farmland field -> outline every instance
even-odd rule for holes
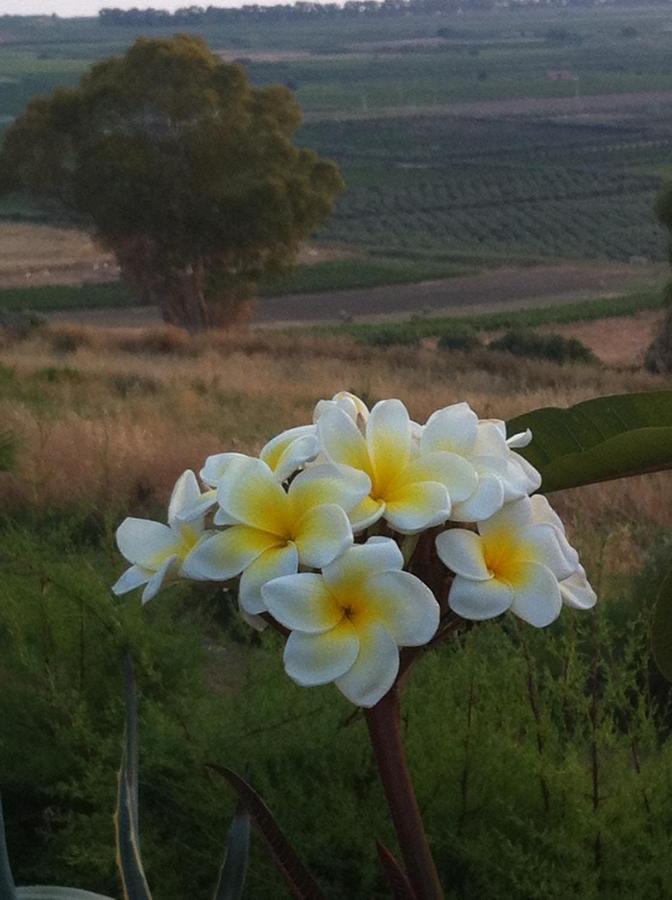
[[[266,21],[193,26],[224,58],[242,60],[255,84],[284,82],[294,90],[307,118],[298,140],[339,162],[347,185],[330,223],[315,237],[324,244],[350,245],[375,268],[377,259],[406,259],[406,280],[451,276],[466,269],[558,259],[664,260],[666,240],[653,215],[653,203],[663,175],[672,162],[672,31],[662,7],[635,6],[622,8],[465,12],[459,18],[452,14],[333,20],[328,23]],[[139,33],[139,27],[103,26],[93,20],[23,20],[11,17],[3,22],[0,50],[0,122],[9,123],[34,94],[73,84],[94,60],[122,51]],[[324,289],[400,280],[394,266],[386,263],[376,276],[344,273],[345,266],[322,269]],[[13,220],[49,220],[53,215],[10,196],[0,202],[0,215]],[[170,26],[149,28],[148,34],[170,34]]]

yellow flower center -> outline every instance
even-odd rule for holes
[[[484,556],[485,564],[490,574],[496,579],[511,584],[516,582],[520,576],[520,568],[522,563],[531,559],[531,555],[526,545],[519,542],[508,532],[498,532],[489,536],[484,541]]]

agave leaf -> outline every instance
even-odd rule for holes
[[[4,818],[1,799],[0,797],[0,897],[3,900],[16,900],[16,889],[10,865],[6,842],[6,836],[4,824]]]
[[[509,435],[531,428],[533,440],[529,446],[519,451],[542,475],[542,492],[548,492],[672,468],[672,390],[608,396],[586,401],[566,409],[550,407],[535,410],[512,419],[506,424]]]
[[[117,861],[126,900],[151,900],[151,895],[141,861],[138,822],[138,731],[137,698],[134,672],[130,654],[125,655],[125,730],[121,764],[118,777],[118,802],[115,817],[115,824],[117,851]]]
[[[670,572],[663,581],[659,590],[653,618],[651,643],[654,659],[660,671],[667,680],[672,682],[672,572]]]
[[[214,896],[214,900],[239,900],[243,896],[248,862],[250,834],[250,815],[240,804],[230,828],[227,840],[225,856],[220,873],[219,881]]]
[[[26,886],[17,888],[16,894],[17,900],[112,900],[112,898],[102,895],[84,890],[74,888],[54,886]]]
[[[381,841],[377,839],[377,848],[379,861],[394,900],[417,900],[416,895],[411,886],[406,875],[393,855]]]
[[[249,812],[256,826],[270,850],[276,865],[284,879],[292,896],[300,900],[324,900],[324,896],[311,874],[306,868],[279,827],[272,813],[258,794],[245,780],[229,769],[212,764],[208,767],[223,776],[235,790],[241,803]]]

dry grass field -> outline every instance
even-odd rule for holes
[[[208,454],[228,450],[256,453],[267,439],[283,429],[310,421],[315,402],[345,387],[370,402],[389,396],[400,397],[420,423],[435,409],[466,398],[482,417],[507,417],[545,405],[566,406],[597,395],[664,388],[662,379],[633,370],[527,361],[508,355],[484,351],[470,355],[403,348],[373,349],[346,339],[266,332],[218,333],[195,339],[173,329],[111,330],[54,326],[23,342],[8,341],[0,349],[0,422],[17,437],[19,449],[16,471],[0,476],[0,506],[6,510],[105,509],[113,522],[128,512],[139,515],[162,506],[176,476],[186,468],[198,469]],[[556,499],[573,530],[587,536],[599,523],[621,539],[629,527],[672,525],[672,475],[658,475],[571,492]]]

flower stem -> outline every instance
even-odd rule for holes
[[[443,900],[443,893],[426,835],[407,765],[401,736],[400,719],[399,686],[395,684],[389,692],[373,707],[364,711],[375,758],[397,836],[409,880],[418,900]]]

